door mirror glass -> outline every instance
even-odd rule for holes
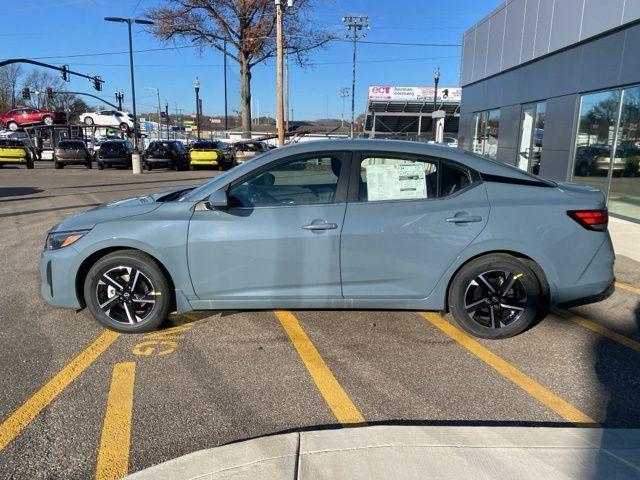
[[[208,198],[207,203],[208,208],[213,209],[224,209],[228,207],[228,199],[226,191],[227,190],[221,189],[213,192]]]

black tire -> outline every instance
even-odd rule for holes
[[[147,162],[145,166],[145,167],[147,171],[151,171],[153,168],[150,162]]]
[[[94,121],[92,117],[85,117],[84,120],[85,125],[92,126],[94,123]]]
[[[120,250],[107,255],[98,260],[89,270],[85,279],[83,288],[86,305],[95,319],[105,327],[123,333],[142,333],[155,330],[168,316],[172,305],[172,294],[169,283],[162,270],[155,260],[145,253],[135,250]],[[106,282],[105,273],[122,288],[118,290]],[[133,282],[134,271],[141,272],[132,291],[131,287]],[[129,323],[128,318],[133,318],[135,323]],[[103,300],[103,308],[99,307]],[[136,298],[142,301],[136,302]]]
[[[44,125],[50,126],[54,124],[54,122],[51,116],[47,115],[45,115],[42,120]]]
[[[26,168],[29,169],[34,169],[34,162],[32,161],[28,161],[26,165]]]
[[[97,164],[97,166],[98,170],[102,170],[104,169],[104,165],[103,162],[98,161]]]
[[[193,164],[189,163],[189,169],[190,171],[194,171],[196,168]]]
[[[65,166],[63,164],[58,161],[54,157],[54,168],[57,169],[61,169]]]
[[[85,164],[86,168],[88,169],[92,169],[92,162],[90,157]]]
[[[11,131],[18,131],[19,127],[19,126],[15,121],[11,121],[7,123],[7,129]]]
[[[488,339],[498,339],[511,337],[519,334],[531,327],[540,319],[540,312],[545,308],[540,282],[532,269],[517,258],[506,254],[491,254],[471,261],[458,272],[450,285],[448,302],[450,311],[460,327],[475,336]],[[500,305],[516,306],[518,309],[507,309]],[[512,288],[507,288],[510,282]]]

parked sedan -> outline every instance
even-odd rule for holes
[[[34,169],[34,156],[23,140],[7,139],[0,139],[0,167],[6,164],[9,165],[25,165],[27,169]]]
[[[52,125],[66,122],[66,113],[58,112],[51,110],[44,110],[28,107],[22,107],[10,110],[0,116],[0,124],[12,131],[15,131],[26,126],[43,125]]]
[[[144,166],[149,171],[159,166],[163,166],[178,170],[184,170],[189,168],[189,153],[182,143],[178,141],[153,141],[144,152]]]
[[[219,169],[226,170],[232,167],[236,164],[235,155],[232,147],[220,141],[197,141],[191,148],[189,152],[189,165],[192,170],[199,167],[214,167]]]
[[[59,142],[55,149],[53,154],[54,168],[61,169],[68,165],[83,165],[90,169],[92,168],[92,156],[87,147],[84,141],[76,139],[74,140],[63,140]]]
[[[123,166],[129,168],[132,166],[132,155],[134,152],[134,147],[128,140],[110,140],[102,142],[97,154],[97,166],[100,171],[106,166],[110,167]]]
[[[235,155],[236,160],[238,163],[242,163],[260,154],[267,152],[271,149],[266,143],[259,141],[242,141],[244,142],[239,142],[234,145]]]
[[[79,117],[79,121],[89,126],[95,125],[101,127],[115,127],[125,131],[133,129],[134,125],[134,116],[128,113],[129,112],[110,110],[102,110],[102,111],[82,113]]]
[[[549,305],[588,303],[612,293],[614,253],[607,229],[608,217],[603,193],[589,186],[549,182],[510,166],[455,149],[411,142],[363,140],[333,140],[295,144],[266,153],[200,186],[118,201],[63,220],[50,231],[41,260],[42,296],[53,305],[78,309],[86,306],[102,325],[121,332],[141,332],[155,329],[173,309],[179,312],[204,309],[396,309],[449,311],[462,328],[481,338],[506,338],[522,332],[543,317]]]

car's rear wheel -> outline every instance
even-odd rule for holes
[[[86,162],[85,165],[87,169],[92,169],[92,161],[90,157],[89,157]]]
[[[540,284],[534,272],[526,265],[513,256],[505,254],[492,254],[469,262],[455,276],[449,289],[449,308],[454,318],[463,329],[476,336],[483,338],[494,339],[511,337],[523,332],[537,321],[540,312],[544,308]]]
[[[144,253],[133,250],[124,250],[109,254],[97,261],[88,272],[84,284],[84,297],[88,308],[96,320],[107,328],[125,333],[140,333],[154,330],[167,318],[171,305],[171,294],[168,281],[156,261]]]
[[[53,125],[53,119],[51,116],[47,115],[43,117],[43,123],[48,126]]]
[[[87,125],[93,125],[94,123],[94,121],[92,117],[88,116],[84,118],[84,123]]]
[[[99,161],[98,160],[97,165],[98,170],[103,170],[104,168],[104,163]]]
[[[121,122],[119,128],[123,131],[128,131],[129,127],[127,123],[123,122]]]

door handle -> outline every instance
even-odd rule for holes
[[[337,223],[329,223],[324,220],[314,220],[313,222],[307,225],[302,226],[302,229],[313,231],[330,230],[337,229]]]
[[[464,215],[456,215],[456,216],[449,218],[446,219],[447,222],[459,224],[466,223],[480,222],[482,221],[482,216]]]

